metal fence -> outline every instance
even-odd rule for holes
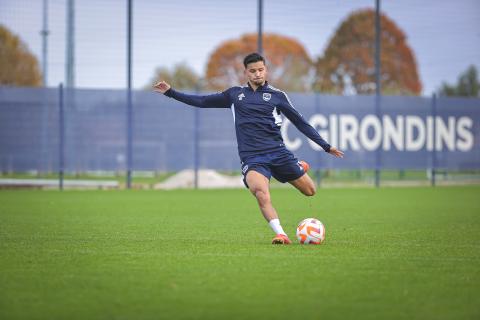
[[[334,159],[305,137],[284,118],[282,133],[287,147],[300,157],[310,162],[314,169],[436,169],[459,170],[480,169],[480,99],[454,98],[394,97],[382,97],[379,112],[375,107],[375,96],[333,96],[317,94],[291,94],[290,98],[296,107],[324,138],[345,151],[345,159]],[[88,90],[60,89],[4,88],[0,90],[0,169],[4,172],[22,172],[34,170],[40,172],[58,172],[62,161],[66,172],[108,171],[121,172],[126,171],[127,147],[127,135],[126,90]],[[187,168],[205,168],[234,171],[239,170],[233,119],[230,109],[196,109],[153,92],[133,91],[133,109],[132,171],[176,171]],[[63,94],[63,116],[60,107]]]
[[[47,76],[46,85],[55,87],[60,83],[70,81],[78,88],[125,88],[127,84],[127,1],[97,0],[45,0],[41,1],[19,0],[1,0],[0,5],[0,22],[22,39],[38,59]],[[174,2],[133,0],[132,9],[133,29],[132,40],[132,86],[137,89],[147,86],[157,67],[170,67],[182,62],[192,67],[200,76],[204,76],[209,57],[213,51],[225,41],[238,38],[244,33],[256,33],[258,29],[258,0],[227,1],[213,0],[200,1],[178,0]],[[382,0],[380,8],[405,34],[406,41],[414,54],[423,88],[423,95],[429,96],[440,87],[443,81],[454,83],[460,73],[472,64],[480,67],[478,32],[480,28],[479,2],[475,0],[444,1]],[[314,1],[277,1],[263,0],[263,12],[262,29],[264,33],[274,33],[291,37],[299,41],[313,61],[322,55],[342,21],[355,11],[375,8],[376,0],[338,1],[334,0]],[[373,59],[374,53],[373,47],[371,53]]]
[[[181,62],[193,69],[199,78],[205,78],[209,59],[216,48],[228,40],[237,39],[247,33],[274,33],[295,39],[303,46],[312,62],[316,62],[322,55],[341,23],[355,11],[376,8],[391,19],[402,31],[416,61],[423,97],[399,97],[349,96],[345,97],[316,94],[290,94],[297,107],[326,138],[346,151],[347,158],[337,161],[320,152],[286,122],[284,137],[288,145],[298,156],[311,162],[314,168],[366,169],[373,170],[398,169],[417,169],[478,170],[478,99],[447,99],[433,96],[445,80],[452,85],[469,65],[480,66],[478,33],[480,22],[478,1],[468,0],[459,2],[371,0],[349,2],[275,1],[262,0],[230,1],[211,0],[198,2],[183,0],[172,2],[157,1],[67,0],[2,0],[0,4],[0,22],[20,38],[39,60],[47,89],[0,88],[0,169],[4,172],[58,172],[64,168],[67,172],[104,171],[127,172],[131,170],[166,171],[188,168],[213,168],[223,170],[239,170],[231,111],[189,109],[161,96],[138,90],[149,85],[157,67],[172,67]],[[54,86],[64,81],[69,89],[63,90],[64,112],[60,113],[60,91]],[[127,110],[129,98],[124,88],[135,88],[130,99],[135,109]],[[371,58],[381,62],[372,47]],[[105,88],[95,90],[77,88]],[[126,117],[131,111],[133,118]]]

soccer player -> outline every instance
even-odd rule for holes
[[[244,183],[257,200],[261,212],[275,233],[272,244],[290,244],[291,242],[280,223],[278,215],[271,202],[269,187],[269,181],[272,176],[282,183],[288,182],[306,196],[313,196],[316,191],[315,184],[306,172],[310,168],[306,162],[300,161],[285,147],[281,134],[282,114],[286,116],[303,134],[319,145],[328,153],[336,157],[343,158],[343,152],[327,143],[293,106],[286,93],[272,86],[266,81],[267,71],[265,60],[262,56],[254,52],[245,57],[243,63],[245,68],[244,73],[248,81],[246,86],[236,86],[219,93],[208,95],[193,95],[182,93],[173,89],[168,83],[161,81],[154,85],[155,91],[192,106],[203,108],[231,108],[235,125],[239,153]]]

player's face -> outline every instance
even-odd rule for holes
[[[260,86],[264,84],[266,80],[266,78],[267,72],[266,67],[263,61],[257,61],[259,62],[250,63],[248,64],[246,70],[245,68],[245,73],[250,83],[255,85],[256,86]]]

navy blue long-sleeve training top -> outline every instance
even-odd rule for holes
[[[239,156],[242,161],[247,156],[281,150],[285,148],[280,129],[282,124],[281,114],[285,115],[301,132],[328,152],[331,147],[292,105],[287,95],[282,91],[273,87],[266,82],[263,86],[258,87],[255,92],[250,85],[233,87],[219,93],[201,96],[182,93],[170,88],[164,95],[192,106],[203,108],[231,108],[235,125]]]

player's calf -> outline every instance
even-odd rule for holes
[[[316,193],[316,188],[314,184],[312,182],[312,185],[308,185],[301,189],[300,190],[304,195],[309,196],[314,196]]]
[[[311,196],[315,195],[316,191],[316,187],[312,180],[311,180],[307,174],[310,168],[309,164],[305,161],[301,160],[297,163],[302,167],[304,172],[305,172],[304,179],[305,183],[301,183],[301,188],[299,189],[303,194],[307,196]]]
[[[312,196],[316,194],[316,187],[313,181],[308,174],[305,173],[299,178],[295,180],[288,182],[291,184],[296,188],[303,194],[307,196]]]

